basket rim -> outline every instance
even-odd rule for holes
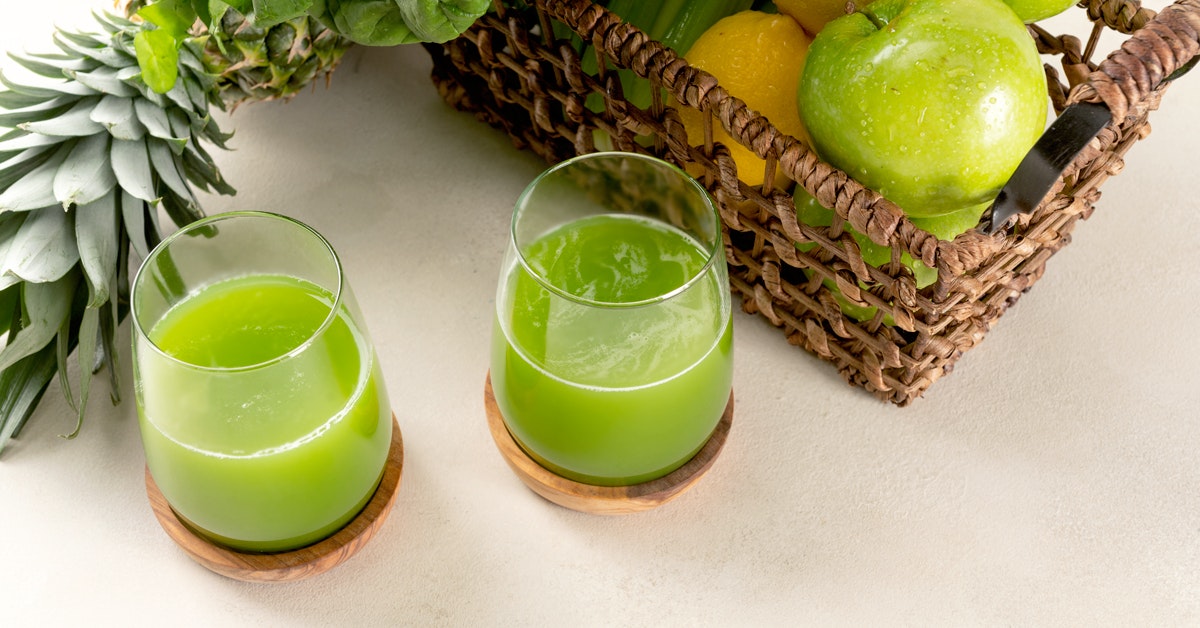
[[[974,228],[952,240],[942,240],[914,225],[897,205],[822,159],[803,141],[777,130],[771,122],[724,88],[714,76],[691,65],[678,53],[653,39],[606,8],[588,0],[534,0],[534,6],[580,33],[591,33],[593,43],[620,68],[630,70],[643,79],[659,82],[678,103],[712,113],[729,135],[763,159],[775,158],[786,175],[855,229],[879,245],[897,247],[940,273],[938,277],[957,277],[974,270],[1002,249],[1006,238],[1022,237],[1014,226],[987,237]],[[1163,80],[1200,53],[1200,0],[1178,0],[1157,13],[1132,0],[1084,0],[1076,7],[1085,10],[1090,20],[1132,36],[1069,91],[1066,103],[1083,101],[1103,103],[1114,113],[1109,129],[1156,108],[1170,82]],[[1067,173],[1079,172],[1103,152],[1102,143],[1116,140],[1112,132],[1076,157]],[[779,211],[781,231],[796,242],[812,241],[800,228],[793,212]],[[763,204],[775,204],[773,194],[764,195],[742,184],[741,194]],[[1044,208],[1059,193],[1053,190],[1038,206]]]

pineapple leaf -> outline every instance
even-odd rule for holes
[[[111,33],[119,33],[137,27],[135,23],[122,14],[116,14],[108,12],[98,12],[93,11],[92,14],[103,27]]]
[[[64,94],[78,96],[96,95],[96,91],[80,83],[73,81],[54,81],[36,85],[28,83],[16,83],[7,78],[4,73],[0,71],[0,83],[14,92],[44,99],[54,98]],[[36,77],[29,77],[30,82]]]
[[[99,62],[103,66],[117,68],[136,64],[136,59],[132,51],[127,50],[117,45],[110,47],[95,48],[79,45],[72,41],[62,39],[58,36],[66,33],[58,33],[55,37],[55,44],[69,55],[74,54]]]
[[[67,362],[71,349],[71,316],[67,316],[63,320],[56,336],[56,369],[59,377],[60,389],[70,408],[78,413],[79,407],[76,402],[74,392],[69,379]]]
[[[62,137],[78,137],[94,135],[105,130],[103,126],[91,119],[91,112],[100,100],[94,97],[81,98],[68,110],[60,114],[37,121],[21,123],[17,127],[23,130],[44,135]]]
[[[116,329],[123,315],[121,311],[121,298],[109,300],[105,311],[101,311],[100,326],[100,334],[101,344],[97,357],[109,369],[110,399],[114,405],[120,403],[120,371],[118,363],[118,355],[115,341]],[[128,260],[126,254],[129,248],[123,238],[118,248],[122,251],[119,263],[123,269],[127,265]],[[118,279],[118,287],[120,284],[120,279],[126,277],[125,272],[115,273]],[[95,369],[100,368],[101,364],[96,364]]]
[[[22,298],[28,323],[14,335],[10,331],[9,344],[0,351],[0,373],[21,360],[43,349],[53,340],[64,320],[69,316],[77,275],[70,273],[53,282],[41,283],[24,283],[22,289]]]
[[[147,202],[130,195],[127,191],[123,191],[120,202],[123,222],[127,236],[131,245],[140,258],[145,259],[152,247],[146,237],[146,220]]]
[[[190,201],[190,205],[195,207],[197,203],[186,183],[179,172],[173,155],[166,145],[160,142],[153,142],[147,145],[151,163],[158,176],[158,180],[163,183],[176,195],[185,201]],[[181,225],[188,224],[190,220],[186,222],[176,222]]]
[[[183,85],[184,81],[180,80],[176,80],[172,87],[164,94],[168,99],[176,105],[186,111],[189,111],[194,107],[188,95],[186,87]]]
[[[89,60],[66,56],[53,56],[55,57],[33,55],[27,56],[9,52],[8,56],[19,65],[36,74],[50,78],[65,79],[64,70],[81,71],[87,71],[97,68],[97,64]]]
[[[136,53],[136,48],[134,42],[134,37],[127,37],[121,36],[119,37],[113,37],[110,44],[113,49],[130,60],[127,65],[131,64],[137,66]]]
[[[145,85],[140,81],[141,71],[140,67],[135,64],[121,68],[115,73],[115,78],[128,84],[133,83],[129,86],[139,89]]]
[[[111,137],[102,132],[79,141],[55,174],[53,185],[54,195],[65,209],[73,205],[84,205],[92,202],[109,193],[116,184],[116,179],[109,161]]]
[[[49,159],[7,188],[0,196],[0,212],[11,211],[28,211],[57,204],[53,192],[53,182],[59,166],[63,163],[76,141],[71,140],[62,144]]]
[[[79,260],[79,252],[74,237],[73,216],[56,207],[48,207],[29,214],[16,234],[3,266],[3,271],[25,280],[27,286],[61,280]]]
[[[133,57],[127,53],[103,41],[99,41],[87,35],[62,31],[55,34],[54,41],[57,46],[69,55],[80,55],[95,60],[108,67],[123,67],[134,63]]]
[[[192,120],[197,117],[192,113],[179,108],[173,108],[166,112],[169,126],[173,135],[177,137],[190,137],[194,134]],[[178,147],[172,146],[173,152],[177,155],[181,155],[187,145],[183,145]],[[189,142],[187,144],[191,144],[194,142]]]
[[[204,122],[204,126],[201,130],[201,136],[206,140],[212,143],[219,148],[228,150],[227,143],[235,135],[232,131],[228,133],[222,132],[217,124],[213,123],[211,117],[207,117]]]
[[[0,154],[12,153],[14,155],[27,149],[47,146],[62,143],[64,138],[29,133],[19,128],[0,136]],[[0,211],[2,211],[2,205],[0,205]]]
[[[98,307],[109,299],[111,288],[109,280],[118,257],[118,251],[120,218],[117,205],[117,196],[115,192],[103,196],[90,204],[80,206],[75,209],[75,233],[81,263],[89,290],[89,297],[87,306],[90,310]]]
[[[103,67],[90,72],[83,72],[65,71],[68,76],[78,82],[102,94],[126,97],[132,97],[137,95],[137,91],[117,77],[118,69],[107,67]]]
[[[174,222],[178,225],[185,225],[195,221],[202,217],[202,215],[194,203],[190,203],[186,200],[181,198],[173,193],[169,191],[163,195],[161,202],[162,207],[170,218]]]
[[[84,50],[93,52],[101,50],[105,48],[105,42],[97,38],[93,35],[63,30],[60,30],[55,33],[56,37],[72,45],[76,51],[82,54]],[[63,52],[72,53],[69,50]],[[105,65],[115,65],[107,63]]]
[[[0,290],[8,291],[19,290],[19,287],[13,288],[19,281],[18,277],[4,271],[4,263],[16,239],[17,234],[28,214],[23,213],[17,214],[8,214],[0,214]],[[6,326],[3,330],[7,330],[11,321],[2,321]],[[5,316],[4,310],[0,307],[0,316]]]
[[[0,114],[0,126],[14,128],[21,123],[48,119],[68,110],[75,99],[66,96],[53,99],[41,101],[37,104],[13,110]]]
[[[0,335],[6,333],[20,317],[20,303],[19,299],[20,291],[20,286],[10,286],[0,290]]]
[[[150,135],[156,138],[181,145],[187,142],[186,137],[177,137],[172,133],[167,115],[162,108],[155,106],[152,103],[139,99],[134,101],[135,109],[138,118],[145,127]]]
[[[180,61],[183,66],[191,70],[198,76],[208,76],[208,72],[200,59],[194,51],[191,46],[185,45],[180,48]]]
[[[159,212],[181,226],[202,217],[192,186],[233,194],[201,142],[211,141],[222,148],[227,137],[209,115],[210,107],[222,106],[216,80],[195,41],[171,42],[170,68],[160,68],[172,80],[154,85],[155,74],[145,64],[146,44],[165,34],[110,15],[95,15],[107,35],[60,32],[54,37],[61,54],[20,56],[16,61],[32,74],[15,81],[1,74],[0,125],[17,126],[10,131],[0,128],[0,254],[0,346],[0,448],[28,419],[57,369],[63,379],[63,392],[78,413],[73,435],[79,433],[94,373],[109,367],[112,401],[119,401],[116,330],[129,309],[130,254],[145,256],[160,240]],[[68,356],[77,349],[80,367],[79,380],[65,368]]]
[[[33,96],[13,91],[0,90],[0,109],[15,110],[38,105],[46,101],[44,97]]]
[[[146,134],[146,128],[137,118],[132,98],[109,95],[103,98],[91,112],[90,119],[104,126],[116,140],[134,141],[139,140]]]
[[[79,403],[73,406],[77,414],[77,422],[72,432],[61,436],[67,439],[74,439],[81,430],[89,395],[94,362],[97,350],[97,339],[99,331],[100,310],[89,306],[84,312],[79,323],[77,352],[80,374]],[[67,321],[65,330],[60,332],[59,339],[60,350],[59,355],[64,357],[63,351],[70,352],[69,334],[71,321]],[[67,395],[68,400],[73,401],[73,396],[70,392],[71,386],[64,363],[61,359],[58,363],[59,371],[63,378],[63,388]]]
[[[225,181],[212,163],[203,159],[195,152],[189,149],[183,153],[183,168],[188,180],[205,189],[225,195],[236,195],[236,190]]]
[[[111,150],[111,166],[116,177],[118,183],[125,192],[145,202],[154,202],[157,198],[154,187],[152,173],[145,140],[130,141],[120,140],[113,140]]]
[[[168,92],[175,85],[178,75],[178,50],[175,39],[165,30],[142,30],[135,35],[134,42],[138,63],[142,70],[143,81],[155,92],[161,94]]]
[[[54,154],[54,147],[39,147],[25,150],[0,164],[0,189],[6,189],[14,183],[42,164]]]
[[[55,360],[55,352],[52,346],[47,345],[43,350],[29,356],[8,368],[0,370],[0,453],[11,438],[16,436],[36,407],[54,374]]]
[[[193,75],[180,81],[184,88],[188,96],[191,105],[189,109],[203,111],[207,106],[210,89],[199,83]],[[188,74],[193,74],[189,71]]]

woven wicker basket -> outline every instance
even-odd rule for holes
[[[464,35],[442,46],[428,45],[436,87],[447,102],[506,132],[518,147],[532,150],[552,163],[596,149],[596,130],[611,136],[615,149],[651,153],[696,171],[720,205],[733,290],[742,296],[745,311],[760,314],[784,331],[789,342],[835,364],[846,380],[898,405],[907,405],[952,368],[963,352],[979,343],[1001,314],[1042,275],[1047,259],[1066,244],[1077,221],[1090,215],[1102,182],[1122,169],[1124,152],[1149,133],[1147,114],[1156,109],[1169,82],[1164,79],[1200,54],[1200,0],[1181,0],[1157,14],[1128,0],[1087,0],[1071,11],[1095,24],[1089,41],[1053,35],[1035,24],[1028,29],[1043,54],[1056,56],[1062,72],[1047,63],[1048,92],[1057,113],[1074,101],[1105,103],[1114,119],[1076,159],[1036,210],[1005,231],[990,236],[975,228],[950,241],[939,241],[907,220],[895,205],[819,159],[804,143],[780,132],[709,75],[590,0],[539,0],[501,3]],[[557,22],[578,34],[617,67],[629,69],[667,91],[677,104],[639,108],[624,100],[616,72],[585,73],[580,55],[565,40],[553,38]],[[693,107],[710,113],[706,118],[766,160],[765,187],[742,183],[727,149],[711,142],[711,126],[701,138],[687,138],[675,107]],[[798,223],[791,193],[793,181],[837,213],[831,227]],[[866,264],[846,223],[878,244],[893,247],[893,262],[879,267]],[[937,270],[937,282],[918,291],[913,274],[898,261],[901,251]],[[860,322],[844,315],[830,284],[852,303],[878,308],[873,319]],[[1107,29],[1130,35],[1118,50],[1097,61],[1098,36]],[[591,93],[604,97],[603,111],[594,112],[584,105]],[[772,185],[778,168],[791,180],[784,190]]]

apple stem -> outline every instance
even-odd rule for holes
[[[886,21],[881,19],[871,10],[858,11],[868,18],[873,25],[879,30],[883,30],[887,23]],[[848,2],[848,6],[853,4]]]

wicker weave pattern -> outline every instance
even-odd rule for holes
[[[898,405],[907,405],[952,368],[963,352],[978,344],[1004,311],[1042,276],[1047,259],[1068,243],[1077,221],[1090,215],[1104,180],[1122,170],[1124,153],[1149,132],[1148,115],[1158,107],[1167,85],[1163,79],[1200,54],[1200,0],[1181,0],[1157,15],[1129,0],[1086,0],[1075,13],[1096,23],[1090,41],[1055,36],[1034,24],[1029,29],[1041,52],[1058,56],[1062,72],[1047,64],[1048,93],[1056,111],[1076,101],[1104,102],[1115,119],[1079,156],[1039,207],[1005,232],[989,236],[976,229],[944,242],[914,226],[895,205],[819,159],[805,144],[781,132],[707,74],[589,0],[539,0],[531,7],[504,2],[461,37],[442,46],[426,46],[434,61],[433,79],[445,101],[506,132],[519,148],[529,148],[550,162],[597,150],[595,133],[604,132],[619,150],[652,153],[678,164],[698,165],[721,210],[732,286],[747,312],[757,312],[784,331],[789,342],[835,364],[846,380]],[[664,89],[671,99],[641,110],[624,100],[615,71],[584,72],[581,56],[567,42],[549,37],[553,20],[567,25],[617,67],[630,69]],[[712,142],[712,125],[718,125],[765,160],[764,187],[750,187],[741,181],[727,148]],[[772,185],[777,168],[837,215],[831,227],[811,226],[798,221],[790,192]],[[865,263],[845,224],[894,251],[892,262],[876,268]],[[824,281],[833,281],[848,301],[879,308],[873,320],[860,323],[845,316]],[[913,275],[899,262],[902,251],[938,270],[938,282],[918,291]],[[688,138],[675,107],[691,107],[710,113],[703,138]],[[1102,62],[1093,61],[1102,29],[1134,34]],[[585,106],[589,94],[603,94],[604,110],[596,113]],[[812,242],[817,245],[804,253],[795,245]]]

